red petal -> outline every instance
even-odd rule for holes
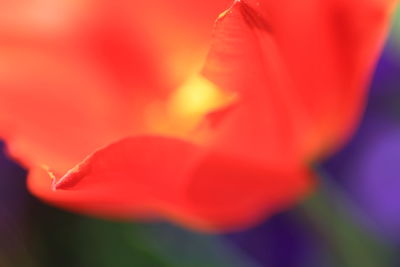
[[[295,132],[296,125],[291,119],[294,113],[300,118],[295,122],[302,126],[306,123],[296,98],[291,96],[287,90],[291,86],[284,63],[280,56],[279,49],[269,28],[269,23],[256,12],[253,8],[242,2],[236,1],[233,5],[217,22],[215,34],[215,40],[204,70],[204,74],[222,88],[228,91],[236,92],[238,101],[232,109],[225,114],[225,118],[220,124],[214,141],[217,150],[227,151],[231,154],[274,167],[297,164],[300,159]]]
[[[132,90],[132,79],[136,87],[138,82],[153,84],[159,79],[184,78],[201,64],[208,47],[211,36],[210,30],[216,17],[228,6],[230,0],[211,0],[195,1],[175,0],[171,1],[155,0],[145,1],[133,0],[120,0],[116,1],[102,0],[61,0],[57,1],[39,0],[22,0],[8,1],[0,0],[0,40],[10,39],[10,35],[21,41],[39,44],[56,45],[63,49],[70,48],[77,50],[85,57],[89,57],[96,62],[116,79]]]
[[[34,49],[26,49],[3,48],[0,52],[0,136],[8,142],[13,155],[24,160],[25,165],[46,164],[59,171],[65,171],[100,146],[121,138],[135,129],[135,119],[130,113],[126,112],[126,103],[120,102],[118,98],[107,89],[114,85],[89,68],[85,63],[65,55]]]
[[[180,140],[153,136],[143,136],[124,139],[94,153],[60,179],[40,169],[33,170],[29,176],[29,186],[31,191],[50,203],[75,211],[106,217],[131,218],[138,217],[165,217],[193,227],[210,230],[217,230],[242,227],[255,222],[267,215],[281,209],[303,195],[311,186],[306,173],[288,167],[286,170],[274,170],[255,164],[223,155],[209,154],[202,148]]]
[[[163,66],[176,77],[184,80],[187,76],[200,68],[212,37],[210,31],[218,14],[227,8],[232,0],[208,0],[198,1],[176,0],[165,1],[163,0],[138,1],[123,0],[131,7],[120,12],[133,20],[137,26],[145,30],[145,37],[155,47],[154,51],[159,52],[158,64]]]
[[[160,137],[142,136],[144,137],[134,137],[125,139],[101,149],[90,156],[79,165],[62,177],[55,177],[51,178],[54,174],[38,169],[33,170],[29,176],[29,188],[36,195],[51,203],[71,210],[110,217],[116,217],[131,218],[146,215],[157,215],[175,210],[182,194],[182,189],[187,182],[187,173],[201,154],[199,148],[189,143],[175,139]]]
[[[160,67],[160,59],[153,57],[159,54],[154,44],[147,42],[146,33],[141,30],[132,22],[130,17],[125,17],[121,10],[125,11],[134,8],[128,2],[119,4],[103,0],[97,1],[87,0],[79,1],[75,0],[69,1],[65,0],[59,1],[35,0],[31,1],[25,0],[0,2],[0,47],[7,46],[22,49],[26,48],[44,50],[78,58],[83,61],[88,61],[92,63],[91,67],[100,72],[109,79],[118,83],[111,91],[116,94],[119,90],[125,96],[130,96],[129,92],[133,90],[137,92],[139,88],[154,88],[167,80]]]
[[[275,213],[288,208],[305,196],[313,187],[314,182],[311,178],[311,173],[304,168],[287,164],[284,168],[279,168],[266,164],[260,164],[226,155],[213,153],[208,155],[195,169],[191,178],[191,182],[186,192],[189,205],[200,219],[197,223],[198,227],[210,230],[236,230],[256,223]]]
[[[153,100],[163,98],[171,87],[172,75],[167,61],[184,64],[184,74],[190,69],[187,65],[193,65],[192,56],[202,49],[209,39],[209,32],[204,29],[209,29],[215,17],[225,6],[224,1],[202,1],[194,3],[155,1],[94,1],[90,0],[78,1],[17,0],[15,1],[0,1],[0,133],[11,145],[12,154],[28,163],[34,160],[36,164],[46,164],[62,172],[99,147],[128,135],[143,131],[144,106]],[[178,60],[176,53],[184,50],[184,60]],[[190,23],[181,23],[190,16]],[[200,37],[193,39],[193,34]],[[202,29],[201,34],[196,28]],[[204,12],[198,12],[197,7]]]
[[[353,128],[364,102],[367,81],[385,36],[389,22],[390,8],[395,1],[379,1],[367,0],[353,1],[331,0],[322,2],[317,0],[305,1],[250,1],[235,1],[231,8],[221,17],[217,24],[214,43],[204,70],[205,75],[222,88],[238,92],[244,106],[259,112],[258,117],[264,117],[264,131],[259,134],[270,140],[268,146],[273,148],[273,152],[286,151],[284,147],[289,141],[303,157],[314,157],[347,137]],[[252,123],[261,122],[261,118],[250,120],[249,116],[242,116],[243,124],[248,121]],[[230,143],[242,143],[233,141],[241,136],[232,136]],[[228,132],[242,135],[241,131],[229,131]],[[260,148],[265,151],[267,146]]]

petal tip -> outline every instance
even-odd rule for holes
[[[242,18],[250,28],[253,28],[268,32],[271,32],[271,27],[270,23],[266,20],[258,10],[251,5],[245,0],[234,0],[231,6],[226,10],[219,15],[216,22],[218,23],[227,17],[232,14],[237,14],[242,17]],[[260,4],[259,1],[255,3],[257,8]]]
[[[65,190],[70,189],[77,185],[87,174],[87,168],[85,168],[86,164],[80,164],[69,170],[66,174],[59,179],[58,180],[54,180],[53,185],[53,190]]]

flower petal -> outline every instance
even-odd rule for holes
[[[109,81],[102,78],[98,73],[91,71],[85,63],[65,55],[34,49],[16,49],[12,47],[8,49],[0,49],[0,136],[6,140],[13,156],[20,159],[27,166],[46,164],[61,172],[65,171],[78,162],[84,157],[99,147],[124,136],[132,130],[134,123],[134,119],[126,110],[126,106],[118,100],[116,96],[106,89],[112,86]]]
[[[190,56],[181,61],[171,59],[175,57],[175,51],[180,51],[178,44],[186,48],[184,55],[194,55],[210,38],[205,32],[218,12],[223,8],[224,1],[202,1],[192,6],[177,0],[168,4],[163,1],[99,1],[87,0],[81,1],[18,0],[14,1],[0,1],[0,105],[1,137],[7,139],[14,156],[24,161],[25,165],[34,160],[36,164],[47,164],[61,173],[81,160],[84,156],[104,145],[128,135],[144,131],[145,106],[153,100],[165,97],[175,83],[166,62],[183,63],[185,71],[189,69]],[[204,30],[199,34],[200,41],[192,37],[197,31],[191,30],[192,35],[186,35],[189,25],[196,25]],[[191,23],[182,23],[181,19],[192,16]],[[200,6],[205,13],[195,11],[195,6]]]
[[[191,182],[186,191],[188,202],[199,218],[198,227],[213,231],[218,230],[236,230],[253,225],[259,222],[275,213],[285,210],[304,197],[313,189],[314,185],[311,172],[305,166],[286,165],[286,168],[279,168],[266,164],[260,164],[241,158],[237,158],[219,153],[210,153],[196,166],[191,177]]]
[[[136,1],[125,0],[122,2],[128,2],[131,7],[129,10],[121,10],[123,15],[125,11],[126,16],[133,19],[136,24],[147,33],[146,37],[155,47],[154,51],[159,51],[158,63],[166,67],[166,70],[179,80],[186,79],[186,77],[199,69],[203,63],[212,36],[211,31],[214,22],[219,13],[226,9],[232,0],[208,0],[198,1],[176,0],[166,1],[162,0]]]
[[[204,148],[178,139],[155,136],[138,136],[124,139],[95,152],[61,178],[52,173],[42,169],[33,169],[30,173],[28,182],[31,191],[49,203],[75,211],[110,218],[167,218],[195,228],[209,230],[224,230],[243,227],[256,222],[265,216],[290,204],[310,188],[307,174],[293,169],[273,170],[221,154],[212,153]]]
[[[267,138],[271,138],[277,143],[292,142],[299,154],[310,159],[336,146],[349,136],[363,106],[368,78],[383,42],[389,22],[391,8],[395,1],[380,1],[368,0],[352,1],[332,0],[323,2],[315,0],[297,2],[289,1],[242,1],[236,0],[228,11],[223,14],[217,24],[214,44],[210,52],[204,71],[204,75],[223,89],[238,92],[245,105],[253,105],[253,109],[259,109],[260,116],[276,118],[276,122],[264,123],[271,131]]]
[[[51,203],[71,210],[110,217],[132,218],[143,215],[153,215],[169,211],[170,207],[176,205],[181,195],[182,186],[184,185],[187,172],[199,155],[199,148],[186,142],[177,139],[147,136],[140,136],[124,139],[99,150],[91,155],[81,163],[62,177],[58,177],[54,174],[43,169],[35,169],[30,173],[28,181],[30,190],[36,195]]]
[[[76,50],[80,50],[83,56],[96,60],[104,68],[112,73],[116,79],[128,86],[131,79],[151,83],[159,79],[170,79],[174,78],[185,79],[186,75],[201,65],[211,38],[210,30],[217,15],[227,7],[231,0],[215,0],[193,1],[176,0],[172,1],[155,0],[145,1],[117,0],[119,1],[99,0],[68,1],[30,0],[2,1],[0,3],[0,39],[7,35],[25,42],[49,43],[53,46],[57,44],[64,49],[72,47]]]
[[[96,1],[91,0],[77,1],[21,0],[0,2],[0,47],[10,46],[22,49],[45,49],[59,53],[73,56],[92,63],[92,67],[118,84],[118,89],[113,87],[113,92],[126,94],[133,90],[137,92],[139,88],[152,88],[159,85],[167,80],[159,66],[159,58],[152,56],[157,54],[153,43],[147,42],[146,33],[133,23],[130,18],[123,16],[121,10],[129,10],[134,7],[127,2],[123,5],[104,0]]]
[[[244,2],[236,1],[229,10],[220,17],[216,24],[215,39],[203,72],[207,78],[216,83],[218,87],[237,94],[237,100],[228,111],[224,113],[223,119],[219,119],[220,123],[216,126],[217,132],[214,142],[217,150],[227,151],[231,154],[274,167],[285,168],[304,160],[298,151],[295,123],[306,124],[303,112],[296,98],[291,96],[287,90],[291,86],[284,63],[279,54],[279,48],[275,42],[273,33],[269,29],[269,24],[251,7]],[[291,120],[294,113],[300,118],[295,121]]]

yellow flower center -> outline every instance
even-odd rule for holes
[[[191,77],[169,97],[167,101],[161,104],[157,103],[149,107],[147,119],[149,128],[151,132],[160,134],[192,139],[198,139],[199,135],[199,127],[205,115],[214,110],[224,107],[233,101],[235,97],[232,93],[230,94],[222,91],[214,84],[200,75],[196,75]]]

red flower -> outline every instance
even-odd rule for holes
[[[79,212],[109,217],[134,218],[164,217],[202,229],[229,229],[246,226],[293,203],[312,189],[313,181],[307,164],[331,152],[347,139],[353,130],[364,104],[367,83],[387,30],[389,14],[394,5],[394,0],[309,0],[305,1],[237,0],[218,18],[211,36],[213,22],[220,11],[229,5],[228,0],[183,1],[179,0],[128,1],[86,0],[16,0],[0,2],[0,134],[8,144],[10,153],[29,169],[28,186],[33,193],[49,203]]]

